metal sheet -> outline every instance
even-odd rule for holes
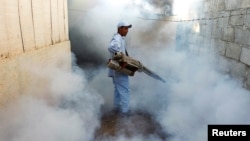
[[[60,41],[59,34],[60,36],[59,31],[59,23],[58,18],[59,20],[58,13],[58,6],[57,1],[59,0],[51,0],[51,12],[52,28],[52,43],[54,44],[59,42]]]
[[[8,56],[8,47],[7,49],[8,45],[7,37],[6,22],[5,17],[6,15],[4,14],[0,14],[0,34],[1,32],[0,37],[0,59],[5,58]],[[0,13],[5,13],[6,10],[5,1],[1,0],[0,3]]]
[[[45,41],[45,45],[48,46],[52,44],[51,33],[51,13],[50,0],[45,0],[41,1],[43,2],[43,11],[44,15],[43,13],[44,19],[44,27]]]
[[[59,29],[60,37],[60,41],[65,41],[65,37],[66,39],[65,35],[65,31],[64,24],[65,26],[64,15],[64,1],[60,0],[58,0],[58,10],[59,24]]]
[[[45,44],[45,23],[43,14],[44,14],[43,10],[44,6],[43,0],[32,0],[32,5],[33,17],[35,33],[35,40],[36,48],[40,48],[45,46],[46,42]]]
[[[69,29],[68,25],[69,27],[68,22],[68,7],[67,0],[64,0],[64,20],[65,26],[64,24],[65,34],[65,40],[69,40],[69,30],[68,27]]]
[[[23,53],[23,49],[22,38],[20,27],[20,22],[18,6],[18,0],[5,0],[6,3],[5,8],[6,6],[6,11],[2,13],[6,14],[5,15],[6,25],[7,33],[8,51],[10,56],[15,56],[15,55]]]
[[[24,51],[32,50],[35,49],[35,41],[34,28],[33,24],[32,9],[31,0],[19,0],[19,8],[20,14],[21,30],[23,39]]]

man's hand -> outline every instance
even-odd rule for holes
[[[115,54],[113,58],[115,60],[119,62],[125,61],[123,60],[124,56],[124,53],[120,52],[119,52],[115,53]]]

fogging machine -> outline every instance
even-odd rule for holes
[[[126,74],[130,76],[134,76],[134,75],[136,71],[141,72],[143,72],[153,78],[159,80],[164,83],[167,82],[158,75],[144,66],[141,62],[130,57],[125,55],[124,53],[120,52],[119,53],[115,53],[114,57],[107,62],[107,65],[108,67],[117,71],[119,71]]]

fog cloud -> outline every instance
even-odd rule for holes
[[[69,72],[61,68],[42,68],[28,65],[28,73],[36,76],[38,80],[25,91],[23,97],[8,104],[5,108],[0,110],[0,140],[17,141],[35,140],[62,141],[66,141],[70,140],[74,141],[83,140],[89,141],[93,139],[95,129],[99,126],[99,117],[101,113],[112,108],[113,92],[113,87],[111,79],[107,77],[107,69],[104,65],[108,58],[107,46],[112,34],[116,32],[116,25],[119,20],[125,19],[134,25],[130,30],[126,38],[129,52],[132,57],[139,60],[147,67],[155,72],[166,80],[166,84],[154,79],[143,73],[136,72],[135,77],[130,77],[131,93],[131,109],[137,109],[149,112],[160,124],[165,132],[170,135],[167,141],[199,141],[207,139],[207,124],[250,124],[248,108],[250,105],[249,91],[242,88],[242,83],[223,72],[229,65],[221,63],[222,58],[212,51],[201,54],[202,52],[195,53],[187,50],[182,52],[176,51],[175,44],[187,38],[176,39],[175,33],[176,23],[171,23],[164,21],[144,20],[138,17],[145,16],[141,11],[142,9],[132,3],[121,5],[115,1],[107,0],[89,2],[77,1],[69,1],[73,8],[80,8],[69,11],[69,15],[74,17],[74,21],[70,21],[70,39],[72,42],[72,50],[76,56],[74,63],[73,72]],[[154,135],[147,137],[141,135],[135,136],[128,139],[133,141],[150,140],[161,140]],[[123,135],[119,135],[113,138],[108,138],[103,140],[129,140]],[[156,5],[161,4],[162,1],[146,1],[150,6],[158,8]],[[77,4],[82,4],[86,7],[82,7]],[[87,79],[91,75],[91,79]],[[78,64],[83,66],[79,67]]]

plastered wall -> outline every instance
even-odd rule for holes
[[[71,54],[70,43],[68,35],[68,25],[67,0],[1,0],[0,3],[0,65],[0,106],[21,94],[25,93],[30,84],[39,81],[35,75],[31,75],[28,66],[45,68],[48,67],[54,67],[71,70]],[[43,85],[40,82],[39,85]]]

